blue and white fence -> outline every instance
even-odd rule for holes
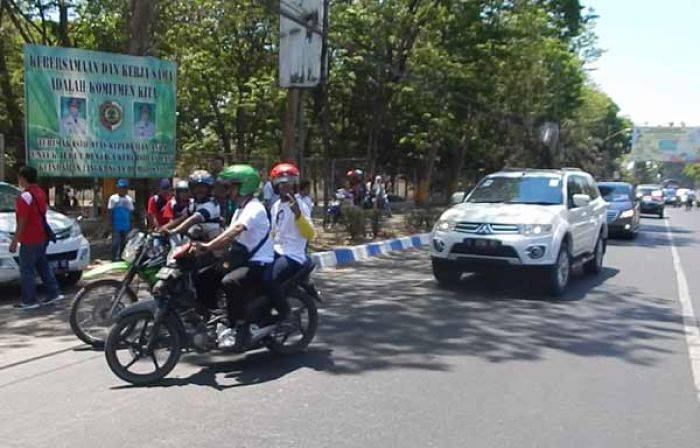
[[[387,254],[392,252],[421,247],[430,243],[430,233],[424,233],[401,238],[393,239],[380,242],[335,249],[331,251],[313,253],[311,256],[319,269],[346,265],[352,263],[368,259],[375,256]]]

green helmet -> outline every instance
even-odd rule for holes
[[[223,180],[232,184],[239,184],[238,193],[240,195],[245,196],[254,194],[258,188],[260,183],[260,175],[254,168],[248,165],[234,165],[227,167],[220,173],[218,178]]]

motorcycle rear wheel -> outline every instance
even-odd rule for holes
[[[109,279],[94,281],[80,289],[72,301],[69,320],[71,328],[76,336],[85,343],[97,348],[103,347],[109,329],[113,323],[117,313],[129,305],[137,301],[137,297],[133,290],[127,286],[117,305],[113,316],[108,316],[109,311],[121,286],[121,281]]]
[[[109,332],[105,345],[105,356],[108,364],[113,373],[124,381],[138,386],[151,384],[160,380],[169,374],[178,362],[182,351],[182,340],[178,327],[171,319],[166,319],[159,328],[153,350],[149,352],[146,347],[153,334],[154,316],[148,312],[143,312],[125,317],[116,322]],[[142,368],[138,372],[130,369],[140,362],[140,368],[145,364],[152,364],[152,371],[146,371]],[[157,351],[167,350],[168,352],[164,362],[159,363]]]
[[[316,333],[318,324],[318,313],[316,304],[314,300],[308,293],[301,291],[295,291],[288,296],[295,326],[295,330],[283,336],[271,336],[266,344],[267,348],[274,353],[287,355],[298,353],[306,349],[313,339]]]

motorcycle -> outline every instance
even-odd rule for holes
[[[152,290],[154,299],[133,304],[120,312],[106,339],[105,348],[106,361],[114,374],[123,380],[135,385],[144,385],[156,382],[168,375],[177,364],[183,351],[193,350],[202,353],[217,349],[218,336],[222,328],[230,327],[224,311],[202,312],[195,285],[195,276],[219,267],[219,263],[209,260],[203,262],[194,255],[191,243],[171,248],[166,265],[160,269],[157,275],[158,281]],[[251,339],[244,351],[250,351],[265,347],[273,352],[281,354],[292,354],[305,350],[315,336],[318,323],[318,313],[315,301],[320,299],[311,295],[309,278],[315,266],[310,259],[299,272],[282,285],[292,310],[290,328],[282,333],[278,331],[271,304],[261,291],[255,291],[255,298],[246,305],[246,314],[249,320]]]
[[[324,229],[328,230],[332,230],[340,221],[342,212],[342,202],[346,199],[346,195],[342,190],[338,190],[335,194],[335,198],[331,200],[326,208],[324,216],[323,225]]]
[[[84,274],[84,280],[94,280],[80,289],[75,296],[71,305],[69,322],[74,334],[84,342],[96,348],[102,347],[108,330],[118,313],[132,303],[138,301],[138,296],[131,286],[135,279],[144,282],[150,290],[157,282],[156,274],[165,263],[170,244],[169,240],[157,233],[145,234],[140,232],[132,235],[125,246],[121,261],[105,264],[92,269]],[[122,273],[122,280],[100,277],[113,276]]]

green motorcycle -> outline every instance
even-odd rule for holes
[[[144,282],[150,290],[157,281],[156,274],[165,264],[170,245],[169,241],[158,233],[146,234],[139,232],[130,237],[123,251],[122,260],[99,266],[83,274],[83,279],[91,282],[79,290],[72,301],[70,313],[70,325],[76,337],[98,349],[103,346],[107,333],[115,318],[120,311],[138,300],[138,296],[131,286],[135,279]],[[118,274],[124,275],[121,280],[101,277],[112,277]]]

